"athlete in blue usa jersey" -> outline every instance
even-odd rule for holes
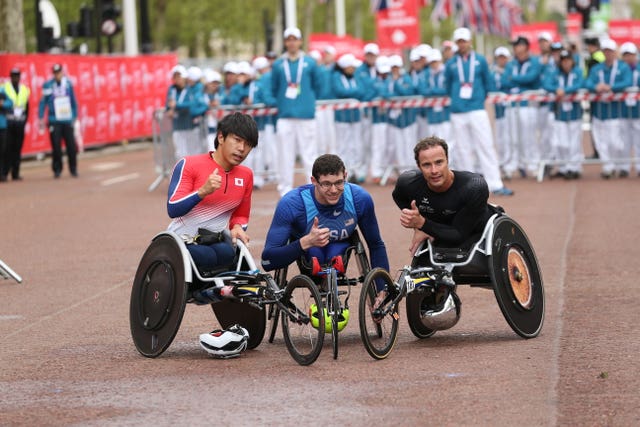
[[[349,245],[349,238],[358,226],[366,242],[370,253],[370,263],[372,268],[379,267],[389,270],[389,263],[385,245],[380,234],[372,198],[363,188],[346,182],[347,175],[343,161],[337,155],[327,154],[317,158],[312,167],[311,184],[304,185],[288,192],[278,203],[267,237],[262,255],[262,266],[267,271],[282,268],[305,256],[308,260],[315,256],[322,265],[328,262],[335,256],[343,254]]]

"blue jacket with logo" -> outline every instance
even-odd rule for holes
[[[612,93],[619,93],[624,91],[627,87],[631,86],[632,80],[632,75],[631,68],[624,61],[616,60],[609,66],[604,62],[594,65],[590,71],[585,86],[589,91],[595,93],[596,86],[600,83],[610,84]],[[591,110],[592,116],[601,120],[613,119],[617,119],[621,117],[622,105],[625,102],[617,101],[610,102],[606,101],[599,101],[591,103]]]
[[[538,56],[530,56],[525,61],[521,61],[515,58],[508,62],[502,75],[502,88],[512,94],[519,94],[526,91],[536,90],[541,88],[541,77],[543,72],[543,68]],[[530,101],[524,100],[519,102],[519,106],[528,106]]]
[[[285,55],[274,62],[272,69],[272,96],[276,99],[279,118],[311,119],[315,117],[315,105],[318,95],[322,93],[322,87],[323,81],[316,62],[310,57],[300,51],[300,56],[294,60],[290,59]],[[297,95],[294,99],[286,96],[288,86],[297,84]],[[297,81],[298,71],[299,66],[303,66],[300,81]],[[287,78],[285,64],[288,64],[289,74],[289,81]]]
[[[454,55],[445,65],[445,83],[451,102],[450,109],[451,113],[463,113],[485,109],[484,105],[487,93],[492,89],[492,79],[488,64],[484,56],[476,52],[472,51],[464,58],[459,54]],[[463,84],[470,82],[471,57],[474,57],[474,73],[472,86],[473,90],[469,99],[464,99],[460,97],[460,91]],[[458,63],[461,64],[461,71],[463,75],[463,79],[461,82]]]
[[[64,76],[59,83],[55,79],[51,79],[45,82],[42,89],[42,97],[39,104],[38,114],[39,120],[44,118],[45,108],[48,112],[48,123],[52,124],[59,123],[64,123],[71,124],[77,117],[77,103],[71,82]],[[66,98],[68,98],[70,107],[70,118],[64,118],[56,117],[55,106],[56,99]]]
[[[365,95],[365,88],[363,83],[356,75],[348,76],[339,69],[333,71],[331,78],[331,87],[336,99],[350,99],[362,100]],[[359,122],[361,119],[361,113],[359,108],[355,108],[351,109],[339,109],[335,111],[335,122],[350,123]]]
[[[583,73],[580,68],[574,67],[569,74],[563,72],[558,68],[547,74],[543,83],[543,87],[547,92],[555,93],[558,88],[563,88],[567,95],[576,94],[584,85]],[[581,102],[570,102],[559,100],[552,106],[556,121],[573,121],[582,119],[582,112]]]

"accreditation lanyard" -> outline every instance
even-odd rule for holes
[[[516,60],[515,59],[515,64],[516,64],[512,69],[512,75],[514,76],[523,75],[527,72],[530,65],[530,60],[528,60],[521,64]],[[510,92],[513,93],[518,93],[520,92],[520,88],[518,87],[513,87]],[[519,69],[518,65],[520,65]]]
[[[438,72],[434,75],[430,73],[429,75],[429,79],[430,87],[437,88],[442,88],[444,84],[444,73],[441,68]],[[443,110],[443,108],[441,105],[437,105],[433,107],[432,106],[434,112],[439,112]]]
[[[342,75],[341,78],[343,85],[346,88],[355,88],[357,85],[357,83],[355,79],[351,78],[347,79],[345,75]]]
[[[473,84],[475,77],[475,52],[472,52],[469,57],[469,77],[468,81],[465,81],[462,57],[459,55],[457,59],[457,67],[460,83],[461,84],[459,96],[463,99],[470,99],[472,95],[473,88]]]
[[[616,73],[617,75],[618,62],[619,61],[615,60],[612,66],[611,73],[609,77],[609,86],[611,87],[614,85],[615,81]],[[604,83],[605,81],[604,70],[599,70],[599,75],[600,83]]]
[[[302,75],[304,62],[304,55],[301,55],[298,60],[297,69],[296,81],[292,83],[291,74],[288,58],[284,60],[284,65],[283,65],[285,76],[287,83],[287,87],[285,95],[288,98],[295,99],[300,93],[300,84],[302,79]]]
[[[559,87],[563,89],[565,88],[565,86],[571,87],[573,83],[575,76],[572,72],[565,76],[561,72],[559,75]],[[572,102],[563,101],[561,105],[562,110],[566,112],[570,111],[574,108]],[[566,79],[566,85],[564,84]]]
[[[257,88],[255,81],[252,81],[249,86],[248,99],[250,104],[253,104],[255,92],[256,92]]]

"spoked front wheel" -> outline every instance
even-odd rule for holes
[[[310,365],[317,359],[321,351],[324,339],[325,325],[323,321],[318,321],[315,327],[311,320],[311,314],[312,304],[316,306],[320,315],[324,309],[318,289],[311,279],[302,275],[297,275],[288,282],[281,300],[289,309],[281,310],[282,316],[282,329],[285,343],[290,354],[300,365]]]
[[[375,268],[369,272],[365,278],[359,301],[359,316],[360,334],[364,345],[368,353],[375,359],[385,359],[390,353],[396,343],[399,319],[397,303],[394,308],[389,305],[393,303],[393,296],[389,295],[374,308],[379,289],[383,286],[389,290],[396,288],[388,272],[380,268]],[[384,314],[385,309],[389,309],[388,313]]]

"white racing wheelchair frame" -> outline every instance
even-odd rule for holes
[[[434,300],[438,287],[446,287],[456,300],[455,287],[460,284],[493,289],[498,304],[505,319],[514,332],[524,338],[534,338],[541,332],[544,317],[545,307],[543,281],[537,259],[529,240],[520,226],[506,214],[496,213],[489,220],[480,238],[467,253],[461,251],[445,253],[441,252],[428,241],[419,248],[414,255],[411,266],[406,266],[401,269],[398,278],[378,310],[377,316],[385,316],[403,297],[407,297],[406,305],[408,322],[412,332],[417,338],[428,338],[440,329],[427,327],[421,320],[426,313],[424,306],[425,301],[432,307],[439,302]],[[457,299],[457,315],[460,315],[460,303]],[[441,330],[453,326],[458,319],[454,319],[453,323]]]
[[[141,259],[133,284],[130,303],[130,324],[133,341],[138,351],[146,357],[158,357],[170,346],[180,326],[187,303],[210,304],[222,328],[238,323],[249,331],[248,349],[256,348],[262,341],[266,326],[265,305],[276,305],[282,314],[282,329],[286,345],[293,358],[301,365],[309,365],[317,359],[322,347],[324,336],[324,325],[318,329],[312,327],[309,315],[309,308],[312,303],[323,308],[319,291],[313,282],[304,277],[295,277],[282,287],[268,274],[260,272],[246,246],[239,239],[236,244],[236,258],[233,265],[202,274],[195,264],[182,238],[173,232],[165,231],[155,236]],[[203,301],[202,295],[211,295],[210,301]],[[225,231],[225,238],[230,242],[230,235]],[[231,290],[223,295],[222,289]]]
[[[15,280],[18,283],[22,283],[22,277],[15,272],[12,268],[3,261],[0,258],[0,277],[1,277],[6,280],[11,279]]]

